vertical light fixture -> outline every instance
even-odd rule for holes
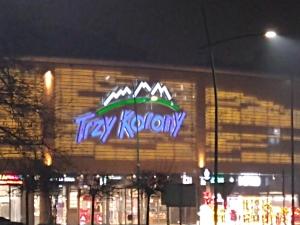
[[[44,81],[44,103],[45,109],[43,115],[43,119],[46,120],[46,117],[48,120],[51,113],[52,98],[54,82],[54,77],[52,72],[50,71],[52,70],[49,70],[45,72],[43,77]],[[44,164],[47,166],[51,166],[53,162],[52,156],[51,152],[47,146],[43,153],[44,160]],[[43,124],[44,136],[44,141],[48,142],[47,143],[48,145],[49,137],[49,128],[50,124],[44,122]]]
[[[53,82],[54,78],[52,72],[49,70],[45,72],[44,77],[44,82],[46,94],[48,96],[52,94],[53,88]]]
[[[43,155],[44,153],[44,157],[43,161],[46,166],[51,166],[53,162],[53,160],[51,152],[47,149],[45,149]]]

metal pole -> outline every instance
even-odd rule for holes
[[[140,225],[140,148],[139,139],[138,122],[137,106],[136,103],[136,96],[133,94],[134,103],[134,107],[136,122],[136,153],[137,157],[136,160],[136,164],[137,182],[137,224]],[[133,89],[135,90],[135,86]],[[136,91],[132,92],[134,93]]]
[[[92,199],[91,214],[91,225],[94,225],[94,219],[95,215],[94,217],[95,209],[95,200],[96,194],[95,192],[94,194],[95,190],[93,190],[92,195]]]
[[[294,188],[294,77],[292,74],[290,79],[291,83],[291,101],[290,99],[291,107],[291,146],[291,187],[292,203],[291,207],[292,211],[291,225],[294,225],[295,223],[294,219],[295,215],[294,214],[295,204],[294,197],[295,193]]]
[[[215,127],[214,138],[215,147],[214,156],[214,178],[215,182],[214,189],[214,219],[215,225],[217,225],[218,221],[218,206],[217,202],[218,186],[218,104],[217,89],[215,72],[214,67],[214,58],[212,50],[210,52],[211,61],[211,65],[213,77],[214,94],[215,110],[215,118],[214,123]]]
[[[25,215],[26,213],[25,224],[28,225],[29,225],[29,194],[28,185],[25,190]]]
[[[282,193],[283,201],[282,205],[283,211],[283,224],[285,225],[286,223],[285,207],[285,172],[283,168],[282,173]]]
[[[180,200],[179,215],[179,221],[180,221],[179,225],[182,225],[182,204],[183,198],[182,200],[183,188],[183,184],[181,184],[180,187],[180,197],[179,195]]]
[[[125,197],[124,205],[125,203],[125,211],[124,209],[125,213],[125,225],[127,225],[127,190],[125,187],[124,199]]]
[[[78,224],[80,224],[80,211],[81,203],[80,205],[81,190],[79,186],[78,190],[77,199],[77,214]],[[27,225],[29,225],[28,223]]]
[[[9,218],[11,221],[11,186],[9,185],[8,184],[9,188]]]
[[[167,225],[170,225],[170,218],[169,207],[167,204]]]
[[[146,217],[146,225],[149,225],[149,221],[150,207],[150,202],[151,194],[147,194],[147,202]]]
[[[133,224],[133,191],[131,188],[130,192],[131,202],[131,224]]]
[[[215,70],[214,55],[213,48],[210,36],[207,22],[207,18],[204,3],[204,1],[202,1],[202,13],[204,22],[204,26],[208,44],[209,54],[210,58],[209,59],[210,66],[212,74],[213,85],[214,95],[214,224],[217,225],[218,221],[218,206],[217,202],[218,186],[218,138],[218,103],[217,86]]]

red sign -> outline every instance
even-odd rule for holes
[[[79,217],[80,219],[80,223],[81,225],[88,224],[91,222],[91,210],[89,209],[80,209],[80,213]],[[95,212],[94,219],[94,221],[98,224],[102,224],[102,216],[99,212]]]
[[[22,177],[20,175],[10,174],[0,174],[0,185],[2,184],[7,185],[11,184],[12,185],[19,185],[23,184]]]

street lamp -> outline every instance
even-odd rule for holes
[[[291,206],[292,214],[291,225],[294,225],[295,223],[295,202],[294,197],[295,193],[294,186],[294,147],[294,77],[295,76],[291,75],[290,80],[290,90],[291,88],[290,95],[290,108],[291,116],[290,114],[291,126],[291,136],[290,134],[291,142],[291,191],[292,199]]]
[[[211,41],[211,39],[207,21],[207,17],[205,8],[203,0],[201,7],[204,25],[205,33],[207,41],[207,45],[199,48],[202,49],[208,49],[209,53],[209,61],[212,77],[214,97],[214,224],[217,225],[218,221],[218,205],[217,201],[218,189],[218,169],[219,171],[218,162],[218,135],[219,131],[218,116],[218,98],[217,83],[215,70],[214,49],[217,45],[235,40],[238,40],[251,37],[255,37],[264,36],[269,39],[273,39],[277,36],[276,32],[272,30],[269,30],[264,33],[252,33],[239,35],[231,37],[214,42]]]
[[[274,31],[272,30],[268,30],[270,31],[265,32],[265,37],[271,39],[275,38],[277,35],[278,34]]]

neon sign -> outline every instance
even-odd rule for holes
[[[112,91],[103,102],[103,106],[95,112],[90,112],[80,115],[74,119],[77,126],[76,142],[80,143],[90,138],[94,138],[99,139],[101,143],[106,143],[114,128],[117,128],[116,136],[120,139],[129,138],[134,138],[137,133],[148,130],[149,131],[157,133],[166,133],[175,138],[178,134],[186,116],[186,112],[180,111],[180,107],[172,100],[172,97],[166,86],[160,83],[156,83],[152,88],[147,82],[141,81],[134,90],[127,86]],[[123,108],[127,106],[138,104],[147,104],[149,103],[161,105],[172,110],[172,113],[163,115],[149,111],[144,114],[138,114],[134,111],[130,109],[122,109],[120,114],[107,116],[106,114],[114,109]],[[140,96],[141,91],[146,92],[146,96]]]
[[[17,185],[19,184],[20,186],[23,182],[22,180],[22,176],[18,175],[10,174],[0,174],[0,184],[4,184],[6,185],[10,184],[13,185]]]

